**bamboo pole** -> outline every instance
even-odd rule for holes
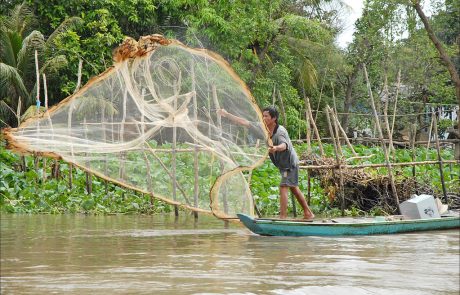
[[[341,209],[341,213],[343,217],[345,214],[345,206],[343,188],[343,177],[341,169],[341,165],[339,156],[338,152],[338,148],[336,140],[335,139],[333,140],[334,146],[334,151],[336,162],[339,172],[339,187],[338,189],[340,193]],[[331,134],[331,137],[334,137],[334,133],[333,128],[331,121],[330,112],[331,110],[329,106],[326,106],[326,113],[329,130]],[[335,170],[334,168],[333,172],[335,176],[336,175]]]
[[[35,113],[36,117],[39,113],[40,107],[40,77],[39,70],[38,57],[38,53],[36,49],[35,52],[35,59],[36,79],[36,108]],[[38,184],[38,166],[39,159],[37,154],[33,152],[34,162],[34,168],[37,175],[36,180]],[[36,135],[37,133],[37,138],[39,137],[40,127],[40,121],[37,121],[37,128]]]
[[[83,61],[80,57],[78,67],[77,82],[76,89],[75,87],[74,93],[76,93],[79,89],[81,84],[82,70]],[[72,120],[73,104],[73,99],[69,106],[68,115],[68,120],[67,124],[69,135],[70,137],[71,135]],[[69,188],[72,189],[73,183],[72,185],[73,179],[73,164],[69,162]],[[74,156],[74,152],[72,142],[70,146],[71,153],[72,159]]]
[[[220,110],[220,105],[218,99],[216,86],[213,83],[211,87],[212,89],[212,96],[215,108]],[[226,214],[228,214],[228,203],[227,199],[226,188],[222,193],[224,212]],[[217,125],[219,132],[219,137],[223,136],[222,135],[222,120],[221,116],[218,112],[217,115]],[[221,160],[220,166],[221,174],[224,170],[224,165]]]
[[[173,185],[180,191],[183,196],[185,201],[188,206],[192,206],[192,205],[190,201],[187,197],[187,195],[184,189],[178,184],[174,174],[168,170],[168,168],[163,162],[149,146],[147,146],[147,148],[152,155],[158,162],[166,172],[173,182]],[[173,205],[176,206],[177,206],[177,204]]]
[[[412,142],[411,146],[412,156],[412,161],[415,161],[416,157],[415,145],[416,135],[416,124],[412,124],[411,137]],[[416,178],[416,166],[412,166],[412,174],[414,178],[415,180]],[[415,193],[418,194],[417,182],[415,181],[414,187],[415,189]]]
[[[347,145],[350,149],[352,152],[354,156],[358,156],[358,155],[355,151],[352,144],[351,144],[347,135],[345,131],[341,125],[340,120],[339,122],[338,117],[336,113],[333,113],[333,116],[336,126],[338,126],[339,130],[340,130]]]
[[[329,113],[331,121],[332,125],[333,124],[335,135],[334,133],[335,141],[336,141],[339,154],[340,157],[343,157],[343,152],[341,146],[339,131],[338,125],[337,124],[337,120],[335,120],[334,111],[333,109],[328,106],[326,107],[329,109]]]
[[[407,162],[393,163],[392,162],[392,166],[397,167],[414,166],[414,165],[418,166],[435,164],[439,164],[439,160],[434,160],[432,161]],[[340,165],[341,168],[346,169],[355,169],[372,168],[387,167],[387,163],[381,163],[377,164],[371,164],[349,165]],[[336,164],[332,165],[300,165],[299,168],[302,169],[337,169],[339,165]],[[443,160],[443,163],[456,164],[460,164],[460,160]]]
[[[288,125],[287,118],[286,110],[285,109],[284,102],[281,95],[279,90],[278,89],[278,93],[279,103],[280,101],[281,112],[283,116],[283,124],[286,129],[287,129]]]
[[[44,99],[45,113],[47,117],[48,124],[50,125],[52,139],[54,139],[54,132],[48,108],[48,96],[47,89],[46,76],[44,72],[42,75],[43,81],[44,95]],[[45,156],[43,159],[43,173],[42,180],[43,178],[43,183],[45,182],[47,177],[46,176],[47,160]]]
[[[435,137],[437,154],[439,163],[440,176],[441,180],[442,187],[444,199],[444,201],[447,205],[448,202],[448,198],[445,183],[443,169],[443,162],[440,150],[440,147],[438,134],[437,119],[435,113],[434,116],[434,133]]]
[[[145,147],[149,145],[148,141],[144,138],[145,136],[145,103],[146,103],[144,99],[145,93],[145,88],[142,88],[141,93],[141,97],[140,101],[141,107],[140,111],[141,113],[140,130],[138,125],[136,125],[137,128],[140,135],[143,140],[143,144],[141,145],[141,149],[146,167],[147,179],[147,183],[149,194],[150,205],[153,206],[154,202],[153,195],[153,186],[152,179],[150,162],[148,159],[145,149]],[[104,140],[105,138],[105,127],[104,129]]]
[[[176,160],[177,130],[176,123],[177,125],[175,114],[177,110],[177,106],[178,102],[177,102],[179,90],[180,90],[180,86],[175,83],[174,85],[175,99],[174,97],[173,107],[174,113],[172,117],[173,123],[173,134],[172,151],[173,149],[172,156],[172,169],[173,189],[172,193],[173,197],[173,200],[176,201],[177,195],[177,183],[176,164],[177,166]],[[178,217],[179,215],[178,206],[174,204],[174,208],[175,216]]]
[[[199,152],[198,147],[196,144],[197,140],[198,122],[198,108],[196,92],[196,82],[194,62],[192,58],[190,68],[191,66],[191,71],[192,89],[193,95],[192,97],[194,110],[193,115],[195,127],[193,142],[195,143],[194,148],[194,206],[198,208],[199,185],[199,163],[198,158]],[[193,210],[193,213],[195,220],[198,219],[198,212]]]
[[[92,175],[90,172],[86,171],[86,185],[87,193],[90,194],[92,193]],[[84,135],[86,141],[87,139],[87,135],[88,129],[86,123],[86,117],[84,117],[84,122],[83,120],[84,128]],[[90,162],[86,162],[87,166],[86,168],[89,170],[90,168]]]
[[[309,112],[308,112],[306,96],[304,85],[302,79],[302,92],[304,100],[305,106],[305,111],[306,131],[306,138],[305,138],[307,145],[307,153],[310,154],[311,154],[312,151],[311,146],[311,126]]]
[[[260,210],[259,210],[255,201],[254,198],[252,200],[255,211],[259,218],[262,217]],[[253,169],[252,171],[252,168],[249,172],[248,179],[248,187],[250,187],[252,176]],[[258,138],[256,144],[255,148],[257,149],[258,148],[260,144],[260,140]],[[252,195],[251,193],[251,197],[253,197]]]
[[[388,84],[386,71],[385,70],[384,83],[384,92],[385,98],[383,111],[384,113],[383,119],[384,117],[384,123],[387,135],[388,135],[389,143],[389,153],[393,153],[391,152],[394,151],[394,148],[392,140],[392,132],[389,125],[388,114],[388,107],[389,97]]]
[[[379,118],[375,104],[370,83],[365,64],[363,64],[363,68],[371,102],[371,107],[372,107],[375,119],[375,123],[378,131],[384,153],[385,161],[386,165],[387,163],[389,182],[390,180],[391,189],[395,199],[396,204],[398,209],[398,213],[400,212],[399,205],[399,199],[395,185],[393,177],[391,164],[389,158],[388,151],[385,143],[383,139],[384,139],[383,133],[381,128],[380,125]]]
[[[400,82],[401,73],[401,69],[398,69],[397,82],[395,99],[393,111],[392,123],[391,128],[391,135],[390,137],[392,138],[394,133],[394,129],[396,112],[398,99],[399,94]]]
[[[325,154],[322,144],[320,135],[318,130],[314,119],[312,113],[309,98],[307,95],[305,98],[305,100],[308,116],[310,117],[310,121],[314,131],[316,137],[318,141],[318,145],[320,150],[321,156],[324,156]]]
[[[119,137],[120,142],[124,142],[124,132],[125,124],[127,116],[127,106],[128,94],[128,90],[129,89],[125,88],[122,98],[122,118],[120,126]],[[120,153],[121,159],[120,157],[119,174],[119,178],[121,179],[125,179],[125,170],[126,152],[122,152]]]
[[[428,134],[428,140],[426,150],[427,151],[425,159],[426,160],[428,156],[428,151],[430,147],[431,141],[432,132],[433,128],[434,117],[434,113],[432,113],[431,117],[430,128]]]

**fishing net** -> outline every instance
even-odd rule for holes
[[[267,155],[267,132],[262,122],[262,115],[245,85],[222,58],[206,50],[188,48],[178,41],[166,39],[158,35],[144,36],[137,42],[129,38],[114,52],[114,65],[99,76],[93,78],[77,92],[46,112],[25,122],[15,129],[6,130],[5,134],[10,148],[17,151],[61,158],[114,183],[146,193],[169,203],[182,206],[196,211],[211,212],[221,218],[232,218],[239,212],[253,215],[253,202],[248,183],[249,172],[262,163]],[[245,125],[239,125],[222,116],[219,109],[224,109],[250,123]]]

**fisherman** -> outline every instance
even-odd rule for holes
[[[282,126],[278,124],[279,113],[275,107],[270,106],[263,109],[263,120],[269,132],[273,145],[268,148],[269,156],[274,165],[279,169],[281,176],[280,189],[279,187],[280,197],[280,218],[284,220],[287,216],[288,194],[289,190],[293,193],[297,200],[301,205],[304,211],[304,219],[313,219],[315,216],[309,208],[304,196],[298,185],[299,159],[294,149],[286,129]],[[237,124],[248,127],[252,124],[249,121],[229,113],[224,109],[219,109],[217,112],[223,117],[227,118]]]

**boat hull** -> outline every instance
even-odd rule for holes
[[[359,235],[370,235],[391,234],[422,231],[440,230],[460,228],[460,216],[428,219],[408,220],[403,220],[353,223],[352,222],[344,223],[330,223],[276,220],[266,219],[256,219],[244,214],[237,214],[240,220],[248,229],[257,234],[268,236],[336,236]]]

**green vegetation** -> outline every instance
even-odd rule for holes
[[[34,157],[27,156],[26,161],[29,168],[25,173],[16,168],[20,160],[19,156],[1,147],[0,152],[0,211],[14,213],[49,213],[53,214],[68,213],[110,214],[121,213],[125,214],[134,213],[151,214],[171,211],[172,206],[155,199],[151,204],[150,196],[114,185],[98,178],[93,176],[91,195],[86,193],[86,174],[79,169],[74,169],[73,176],[73,188],[69,190],[68,179],[68,165],[62,162],[60,166],[61,175],[60,179],[50,178],[51,171],[49,159],[46,173],[49,177],[43,182],[43,160],[39,161],[38,170],[34,169]],[[251,189],[258,208],[265,216],[278,214],[279,200],[279,173],[268,159],[262,166],[252,172]],[[310,205],[315,213],[330,215],[340,215],[339,204],[330,203],[318,180],[312,177]],[[430,184],[438,197],[442,192],[438,165],[433,165],[417,166],[417,180]],[[445,165],[444,174],[448,191],[453,192],[460,190],[460,165]],[[381,149],[377,147],[355,146],[356,152],[360,155],[375,155],[362,163],[382,163],[384,158]],[[416,161],[431,160],[437,160],[436,150],[431,149],[418,148]],[[396,161],[403,162],[412,162],[412,152],[403,148],[396,151]],[[308,181],[306,170],[301,170],[300,174],[299,185],[302,191],[307,195]],[[361,212],[352,206],[345,211],[349,215],[381,213],[380,208],[374,208],[369,212]],[[397,177],[412,177],[412,167],[405,167],[396,171]],[[451,150],[445,150],[442,155],[445,160],[453,159],[453,154]],[[328,157],[333,157],[333,145],[324,145]],[[386,175],[386,167],[376,170],[368,170],[380,175]],[[297,145],[296,149],[300,155],[306,150],[306,145]],[[349,149],[344,149],[344,154],[350,153]],[[297,205],[298,215],[302,209]],[[189,174],[186,178],[193,174],[193,167]],[[358,164],[356,159],[353,164]],[[313,147],[314,153],[317,147]]]

